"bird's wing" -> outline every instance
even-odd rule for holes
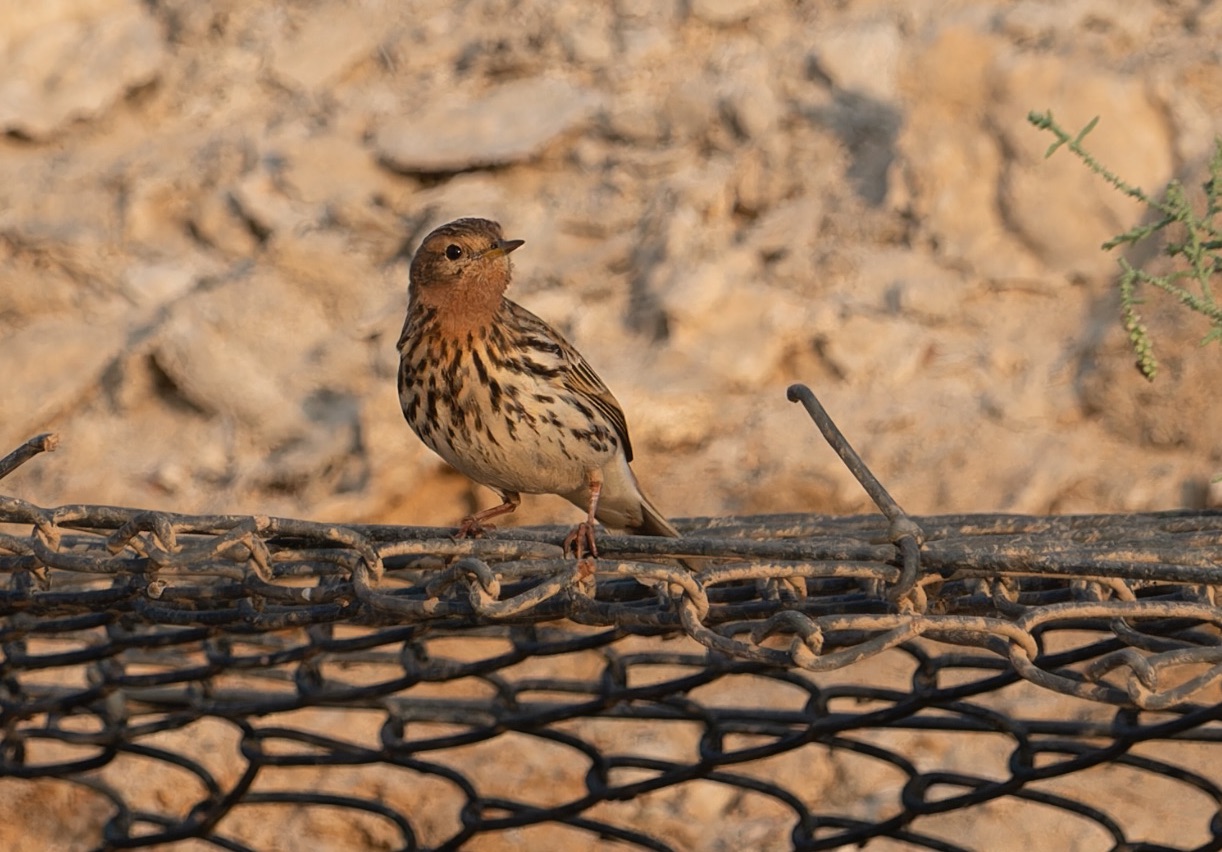
[[[625,418],[622,408],[606,385],[572,344],[567,341],[561,334],[537,316],[506,298],[505,304],[516,315],[518,327],[523,331],[527,348],[551,356],[557,361],[565,387],[577,396],[590,404],[606,418],[619,439],[627,461],[632,461],[633,454]]]
[[[622,408],[611,392],[576,349],[564,342],[563,347],[570,365],[570,370],[565,382],[573,392],[590,401],[610,422],[621,442],[627,461],[631,462],[633,457],[626,421]]]

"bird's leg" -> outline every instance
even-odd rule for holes
[[[470,537],[478,537],[487,532],[495,529],[495,525],[486,523],[491,518],[514,512],[520,504],[521,500],[520,495],[516,492],[502,492],[502,504],[478,512],[463,519],[454,537],[458,539]]]
[[[598,556],[594,533],[595,516],[603,483],[601,470],[593,469],[587,472],[590,495],[589,509],[586,521],[580,523],[566,538],[562,546],[567,551],[571,548],[579,561],[583,559],[583,551],[587,548],[592,557]]]

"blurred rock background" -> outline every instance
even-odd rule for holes
[[[1099,117],[1087,144],[1109,168],[1153,192],[1173,176],[1197,187],[1222,119],[1222,5],[1206,1],[770,0],[297,0],[0,0],[0,454],[40,431],[59,431],[62,449],[19,470],[0,487],[41,504],[112,503],[186,512],[254,512],[343,521],[448,524],[496,498],[444,467],[402,422],[394,381],[410,254],[433,225],[464,214],[500,219],[508,236],[523,238],[512,296],[568,333],[625,405],[646,489],[671,516],[779,511],[865,512],[873,509],[784,388],[807,381],[882,480],[909,511],[1107,512],[1204,505],[1222,457],[1216,430],[1221,349],[1197,347],[1207,326],[1154,293],[1144,309],[1163,369],[1150,385],[1133,368],[1113,290],[1117,263],[1098,246],[1145,215],[1067,155],[1042,159],[1051,138],[1026,124],[1028,111],[1049,109],[1072,131]],[[10,784],[0,797],[13,848],[91,847],[111,810],[105,801],[52,795],[51,785]],[[721,817],[738,805],[692,795],[678,848],[764,848],[787,829],[783,820],[730,818],[756,839],[721,834]],[[1046,846],[1045,825],[1002,817],[957,828],[954,840],[980,849]],[[880,808],[879,775],[820,769],[802,776],[831,801]],[[256,812],[235,829],[260,848],[293,848],[300,831]],[[1131,783],[1108,785],[1157,837],[1177,821],[1176,798],[1133,806]],[[516,522],[576,521],[577,511],[556,497],[527,498]],[[308,816],[313,847],[353,847],[351,824]],[[358,782],[342,774],[328,781],[354,794],[392,790],[401,779]],[[234,744],[206,730],[195,743],[222,759]],[[986,744],[954,749],[963,766],[985,766]],[[1061,846],[1089,845],[1087,827],[1057,833]],[[137,779],[168,798],[177,789],[154,772]],[[871,676],[864,666],[821,678]],[[917,737],[914,761],[934,747]]]
[[[910,511],[1117,511],[1202,505],[1221,453],[1215,433],[1219,347],[1197,348],[1206,326],[1152,293],[1146,311],[1164,371],[1152,386],[1133,369],[1112,290],[1117,261],[1098,246],[1145,213],[1066,155],[1042,159],[1051,138],[1026,124],[1027,111],[1049,109],[1071,131],[1100,116],[1088,145],[1108,167],[1152,192],[1173,176],[1198,185],[1222,115],[1222,6],[1205,2],[790,2],[786,0],[545,0],[242,2],[235,0],[0,0],[0,449],[47,429],[62,433],[62,449],[7,479],[4,489],[40,503],[103,502],[191,512],[260,512],[345,521],[447,524],[496,498],[445,468],[409,431],[396,404],[394,348],[406,299],[406,261],[430,227],[463,214],[500,219],[508,236],[523,238],[512,296],[568,333],[626,406],[643,482],[669,515],[871,509],[784,388],[807,381],[896,498]],[[575,520],[575,510],[555,497],[526,500],[518,521]]]

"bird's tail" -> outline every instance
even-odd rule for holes
[[[631,534],[638,535],[678,538],[682,536],[649,500],[645,495],[640,493],[643,518],[639,526],[627,528],[625,531]]]
[[[629,534],[676,538],[682,536],[644,494],[637,479],[625,457],[621,455],[617,464],[609,464],[602,470],[603,480],[600,502],[597,507],[596,518],[608,527],[621,530]],[[575,505],[584,508],[589,505],[590,493],[585,487],[563,496]],[[640,520],[634,524],[639,512]]]

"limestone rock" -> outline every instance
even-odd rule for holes
[[[832,29],[817,34],[811,58],[836,87],[887,102],[895,99],[903,52],[903,40],[897,23],[891,20],[877,19]]]
[[[297,30],[275,45],[271,67],[272,73],[285,84],[310,91],[334,82],[349,68],[361,60],[374,54],[385,31],[384,24],[374,16],[347,9],[341,4],[330,6],[324,4],[313,8]]]
[[[40,431],[46,431],[57,418],[69,416],[71,409],[96,392],[103,374],[128,343],[126,324],[121,322],[101,324],[70,318],[48,318],[0,338],[0,364],[4,365],[3,391],[0,395],[0,438],[5,446],[11,448]]]
[[[1132,348],[1119,321],[1120,307],[1113,291],[1098,299],[1095,308],[1096,328],[1080,361],[1078,383],[1082,403],[1116,438],[1162,449],[1189,447],[1200,460],[1208,459],[1215,465],[1222,461],[1222,445],[1213,429],[1201,429],[1201,424],[1215,424],[1222,415],[1222,402],[1214,391],[1222,377],[1222,350],[1215,343],[1204,347],[1198,345],[1210,328],[1205,318],[1186,312],[1171,295],[1146,287],[1139,310],[1152,341],[1160,372],[1154,382],[1147,381],[1137,369]]]
[[[499,165],[533,158],[554,138],[581,126],[599,106],[600,99],[592,92],[560,79],[543,77],[516,81],[498,86],[477,99],[441,98],[411,115],[403,116],[381,128],[375,137],[375,148],[385,162],[399,171],[410,173],[453,172],[471,168]]]
[[[115,103],[126,91],[153,81],[166,56],[159,28],[138,0],[108,0],[99,3],[88,0],[36,3],[11,0],[0,4],[0,128],[40,139],[60,131],[70,120],[94,117]]]
[[[1106,274],[1116,269],[1114,258],[1097,249],[1103,242],[1139,223],[1146,211],[1141,205],[1113,188],[1067,151],[1046,159],[1045,152],[1055,137],[1037,131],[1024,120],[1029,109],[1050,110],[1063,128],[1074,135],[1096,116],[1101,121],[1082,143],[1100,163],[1129,182],[1154,194],[1172,177],[1174,164],[1166,111],[1142,79],[1104,75],[1070,62],[1014,56],[998,65],[997,96],[989,110],[1013,158],[1006,164],[1002,184],[1002,202],[1015,230],[1048,266],[1075,275]]]
[[[759,13],[766,4],[763,0],[692,0],[690,7],[691,13],[696,17],[709,23],[717,25],[728,25],[742,22],[751,17],[753,13]]]
[[[318,385],[317,376],[302,364],[312,345],[328,333],[326,318],[320,308],[287,282],[268,274],[236,278],[200,290],[177,302],[169,318],[156,334],[152,352],[158,366],[172,382],[177,394],[205,415],[230,418],[264,447],[272,447],[303,436],[302,402]]]
[[[1011,236],[1006,218],[997,201],[1006,156],[994,132],[984,121],[991,96],[989,79],[996,56],[1008,48],[991,35],[962,26],[948,26],[912,55],[902,71],[903,91],[910,108],[898,139],[899,169],[906,187],[909,207],[920,227],[936,242],[940,255],[972,265],[981,275],[1000,278],[1035,277],[1042,271],[1028,250]],[[1023,118],[1014,114],[1006,119],[1017,123]]]
[[[741,388],[759,384],[772,375],[791,346],[809,337],[808,326],[812,305],[782,290],[759,284],[754,253],[740,249],[713,262],[699,263],[680,273],[661,293],[662,305],[669,319],[670,337],[675,347],[700,359],[702,369],[732,387]],[[733,346],[724,345],[726,341],[735,341]]]
[[[133,263],[125,272],[122,282],[122,293],[135,305],[146,308],[154,308],[170,302],[188,292],[197,282],[202,273],[219,271],[211,263],[206,269],[189,261]]]

